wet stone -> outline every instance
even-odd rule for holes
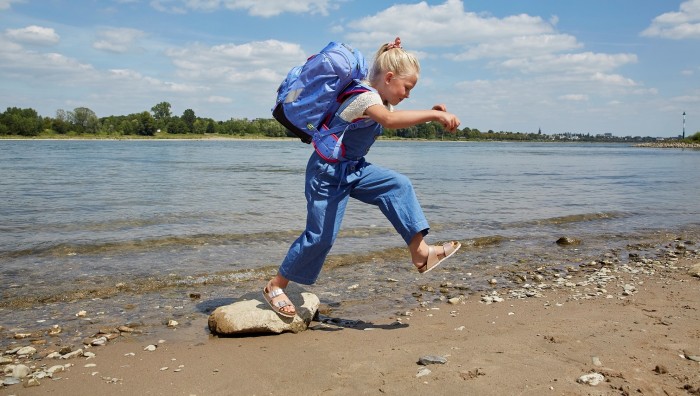
[[[427,355],[419,358],[418,363],[419,364],[424,366],[432,364],[443,364],[447,363],[447,359],[445,357],[434,355]]]

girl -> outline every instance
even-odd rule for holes
[[[339,122],[350,122],[367,117],[375,122],[346,133],[342,139],[344,149],[343,156],[339,162],[329,163],[314,152],[307,165],[305,191],[308,211],[306,229],[291,246],[275,277],[269,281],[263,290],[263,296],[276,313],[285,317],[295,317],[296,309],[283,291],[290,281],[308,285],[315,283],[326,257],[336,238],[349,197],[378,206],[406,242],[415,266],[420,273],[428,272],[452,255],[462,246],[459,242],[448,242],[441,246],[429,246],[423,239],[429,228],[410,181],[405,175],[365,162],[364,156],[384,127],[393,129],[404,128],[430,121],[436,121],[452,132],[461,124],[456,116],[446,111],[446,107],[440,103],[430,110],[394,111],[393,107],[408,98],[419,77],[420,67],[416,58],[402,48],[398,36],[394,42],[382,45],[376,54],[369,76],[371,90],[347,99],[339,111]]]

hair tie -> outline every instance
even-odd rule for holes
[[[387,50],[397,48],[401,49],[401,39],[398,37],[397,36],[395,40],[392,44],[391,42],[387,44]]]

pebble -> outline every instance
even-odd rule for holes
[[[494,295],[491,295],[487,296],[482,296],[481,298],[481,302],[483,302],[487,304],[495,303],[499,303],[504,301],[504,299],[498,296]]]
[[[29,356],[35,354],[37,351],[34,347],[28,346],[18,349],[16,353],[19,356]]]
[[[443,364],[447,363],[447,359],[445,357],[433,355],[427,355],[419,358],[418,363],[419,364],[424,366],[432,364]]]
[[[144,348],[144,351],[151,351],[151,352],[156,350],[157,346],[155,345],[149,345]]]
[[[82,356],[83,355],[83,351],[82,349],[78,349],[78,350],[60,356],[60,359],[70,359],[76,357]]]
[[[603,365],[601,361],[598,356],[593,356],[592,358],[592,362],[594,366],[601,366]]]
[[[173,328],[178,326],[180,324],[177,321],[173,320],[169,320],[167,324],[167,327],[169,327]]]
[[[41,385],[37,378],[30,378],[24,385],[25,388],[37,386]]]
[[[686,359],[698,362],[700,362],[700,353],[693,353],[687,350],[683,350],[684,356]]]
[[[419,369],[416,375],[416,378],[422,377],[431,374],[431,370],[426,367],[423,367]]]
[[[18,378],[12,377],[5,377],[3,381],[2,382],[3,385],[8,386],[18,384],[22,381]]]
[[[578,383],[585,384],[592,386],[595,386],[605,381],[605,377],[601,374],[597,373],[589,373],[591,374],[586,374],[579,377],[577,380]]]
[[[28,366],[20,364],[15,366],[14,367],[12,371],[12,377],[20,379],[25,378],[31,373],[31,369]]]
[[[65,369],[66,368],[62,365],[55,365],[53,366],[52,366],[46,370],[50,375],[54,375],[52,374],[59,372],[63,372]]]
[[[689,269],[688,274],[695,277],[700,277],[700,264],[695,264]]]

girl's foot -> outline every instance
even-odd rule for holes
[[[266,301],[275,312],[282,316],[290,318],[295,317],[296,313],[295,307],[282,288],[273,285],[271,280],[263,290],[263,295]]]
[[[429,272],[455,253],[461,246],[461,243],[454,241],[445,243],[441,246],[427,246],[427,253],[423,253],[426,249],[422,249],[422,251],[418,251],[416,255],[414,255],[413,260],[414,264],[420,273],[424,273]]]

